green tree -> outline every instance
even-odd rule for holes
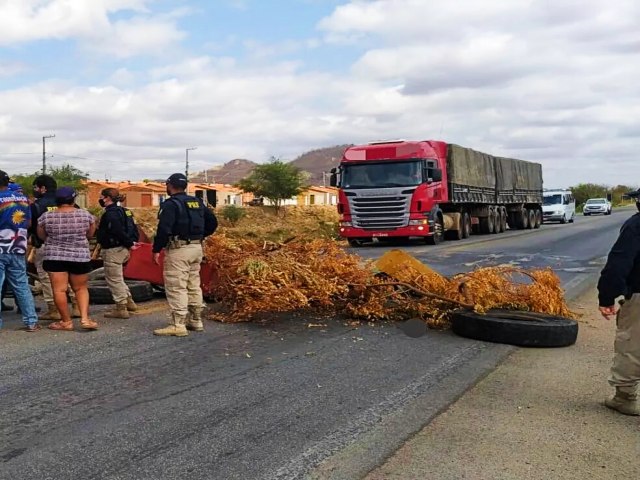
[[[605,197],[610,190],[610,189],[607,185],[588,183],[582,183],[577,185],[570,188],[576,201],[576,206],[582,205],[590,198],[601,197]]]
[[[53,177],[59,186],[68,186],[72,187],[77,191],[82,191],[86,189],[86,185],[82,182],[88,179],[89,175],[69,164],[65,164],[59,167],[50,167],[47,172],[47,174]],[[30,195],[33,193],[32,185],[35,178],[41,174],[41,171],[37,171],[30,174],[20,174],[12,176],[12,180],[22,185],[25,192]]]
[[[298,168],[273,157],[272,156],[268,163],[256,166],[250,175],[244,179],[240,180],[235,186],[246,192],[252,193],[257,197],[264,197],[271,201],[275,208],[276,212],[278,212],[284,200],[294,197],[301,193],[306,187],[307,176]]]

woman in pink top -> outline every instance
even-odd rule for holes
[[[62,187],[56,190],[57,209],[46,212],[39,217],[37,231],[38,235],[44,242],[44,254],[43,269],[48,272],[51,282],[55,304],[61,316],[61,320],[50,324],[48,328],[55,330],[72,331],[74,327],[68,308],[66,291],[69,284],[75,293],[81,316],[80,324],[83,329],[94,330],[98,328],[98,324],[89,318],[88,313],[89,307],[88,274],[91,270],[89,244],[88,239],[94,236],[96,228],[95,219],[88,211],[75,207],[76,192],[71,187]]]

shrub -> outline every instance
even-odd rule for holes
[[[233,225],[235,225],[239,220],[243,218],[246,214],[245,210],[241,207],[234,205],[227,205],[222,208],[221,213],[222,217]]]

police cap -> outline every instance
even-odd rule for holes
[[[180,173],[174,173],[166,179],[166,184],[172,185],[177,188],[186,189],[188,183],[188,179],[184,174]]]

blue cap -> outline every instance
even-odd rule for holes
[[[77,196],[76,192],[72,187],[64,186],[65,187],[61,187],[56,190],[56,199],[60,199],[68,201],[74,200]]]

